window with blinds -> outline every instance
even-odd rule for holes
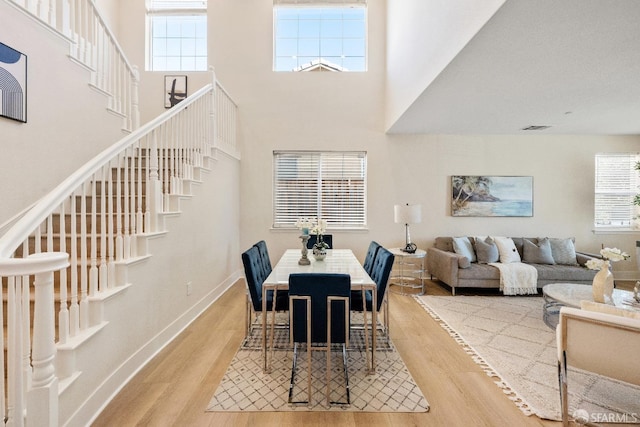
[[[640,180],[638,178],[639,171],[635,169],[636,165],[640,158],[637,153],[598,153],[595,157],[595,228],[629,228],[634,218],[636,209],[633,203],[634,197],[639,191]]]
[[[366,2],[362,0],[326,0],[322,1],[304,0],[274,0],[274,52],[273,67],[274,71],[291,71],[295,72],[322,71],[340,72],[353,71],[359,72],[366,71],[367,66],[366,55]]]
[[[147,38],[147,53],[146,70],[151,71],[206,71],[208,66],[207,51],[207,0],[149,0],[147,11],[148,29]]]
[[[366,227],[366,152],[322,152],[300,151],[274,151],[274,215],[273,228],[292,228],[298,218],[317,218],[326,220],[329,229],[361,229]]]

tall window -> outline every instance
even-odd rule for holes
[[[317,218],[327,220],[329,229],[361,229],[366,227],[366,152],[323,152],[301,151],[274,151],[274,228],[292,228],[298,218]]]
[[[207,71],[207,0],[147,0],[147,18],[148,22],[147,43],[148,56],[147,61],[147,71]]]
[[[366,71],[366,2],[362,0],[339,0],[321,2],[309,0],[274,0],[274,71]]]
[[[630,227],[635,215],[634,197],[639,191],[640,181],[638,177],[639,171],[635,169],[636,163],[640,160],[640,156],[636,153],[597,153],[595,159],[595,228],[614,228],[625,229]]]

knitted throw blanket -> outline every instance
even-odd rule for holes
[[[488,263],[500,271],[500,290],[506,295],[518,295],[537,294],[537,272],[536,268],[528,264],[515,262],[516,263]]]

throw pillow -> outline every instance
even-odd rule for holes
[[[524,239],[523,246],[523,254],[524,262],[528,263],[543,264],[555,264],[549,240],[548,238],[538,239],[537,244],[528,239]]]
[[[507,237],[493,237],[494,240],[498,249],[499,255],[499,259],[501,263],[508,263],[521,262],[521,259],[514,242],[511,238]]]
[[[491,263],[499,261],[499,254],[498,249],[494,241],[491,237],[487,237],[484,239],[476,237],[475,242],[476,254],[478,263],[485,264]]]
[[[569,238],[549,238],[551,248],[552,256],[556,264],[565,265],[577,265],[577,259],[573,239]]]
[[[476,256],[471,242],[468,237],[454,237],[452,242],[455,253],[463,256],[469,260],[469,263],[476,261]]]

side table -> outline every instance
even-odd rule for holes
[[[422,295],[425,293],[424,282],[426,250],[418,249],[413,253],[408,253],[403,251],[399,248],[391,248],[390,251],[395,257],[393,269],[389,280],[390,290],[404,295]]]

